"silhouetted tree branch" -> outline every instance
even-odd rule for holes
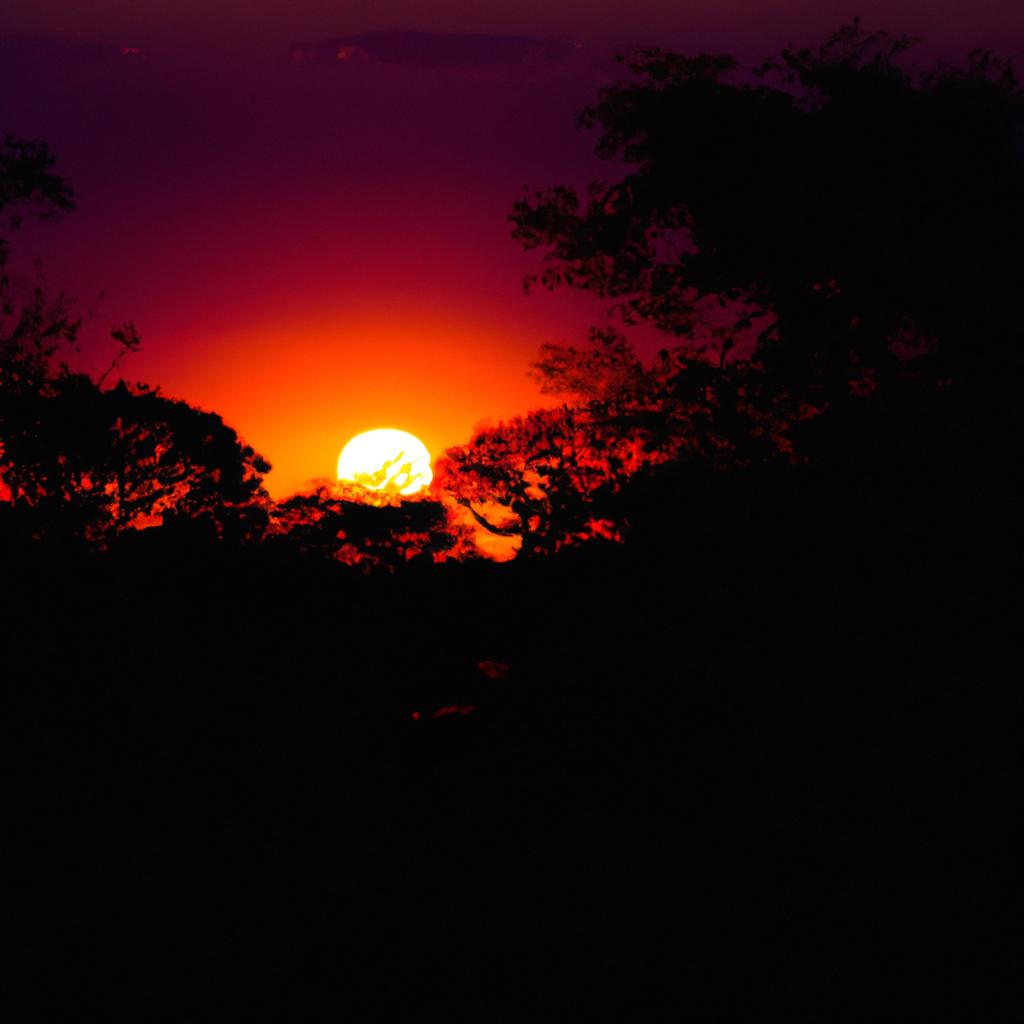
[[[468,498],[457,498],[457,504],[467,509],[478,524],[493,535],[506,538],[521,536],[521,530],[508,529],[496,526],[486,519],[483,515],[473,508],[472,504]]]

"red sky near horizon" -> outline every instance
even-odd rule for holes
[[[585,182],[608,171],[591,154],[593,138],[573,130],[575,114],[616,72],[609,55],[632,44],[727,50],[754,60],[788,42],[812,43],[857,12],[832,0],[761,3],[696,1],[685,8],[665,0],[475,3],[464,0],[350,2],[240,3],[8,0],[0,17],[0,132],[47,140],[76,189],[79,209],[59,224],[33,227],[14,242],[24,271],[38,257],[53,288],[63,287],[96,312],[84,331],[83,365],[101,371],[111,356],[102,336],[111,324],[134,317],[144,337],[143,350],[124,364],[124,374],[219,413],[276,466],[267,484],[278,498],[332,473],[339,449],[353,433],[379,426],[396,426],[419,435],[434,454],[467,438],[478,421],[511,416],[541,402],[525,371],[543,341],[580,342],[599,310],[585,295],[522,295],[521,276],[537,264],[510,240],[507,213],[525,185]],[[431,59],[377,61],[341,66],[289,63],[291,45],[376,29],[527,34],[585,44],[561,56],[498,66],[453,65],[443,48]],[[869,25],[923,34],[934,51],[953,57],[976,45],[1024,52],[1024,20],[1016,3],[903,3],[855,5]],[[140,47],[143,58],[121,56],[126,46]]]

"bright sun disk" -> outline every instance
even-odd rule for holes
[[[337,478],[343,482],[355,484],[372,490],[405,496],[414,494],[427,487],[433,479],[430,453],[420,440],[406,431],[385,428],[367,431],[354,436],[342,449],[337,463]]]

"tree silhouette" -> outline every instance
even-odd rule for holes
[[[21,140],[7,134],[0,142],[0,223],[6,222],[6,229],[18,228],[27,214],[52,219],[74,208],[74,193],[68,181],[54,172],[56,158],[45,144],[39,141]],[[0,269],[9,256],[9,242],[0,234]]]
[[[0,279],[0,510],[14,536],[80,539],[104,544],[123,530],[185,518],[207,521],[219,536],[236,540],[258,538],[266,522],[266,497],[260,477],[271,467],[216,416],[167,398],[147,386],[124,384],[103,391],[102,384],[124,355],[137,349],[141,340],[132,322],[114,328],[110,334],[118,349],[111,364],[98,381],[72,371],[57,356],[75,345],[80,324],[70,300],[62,294],[53,299],[38,285],[22,298],[6,273]],[[0,212],[9,227],[17,227],[26,214],[51,218],[73,208],[71,187],[53,171],[55,159],[43,143],[19,141],[7,136],[0,147]],[[9,243],[0,237],[0,272],[9,256]]]
[[[616,502],[625,481],[642,468],[680,454],[681,435],[658,390],[667,384],[667,364],[660,365],[661,377],[643,366],[625,339],[615,331],[593,331],[586,350],[545,345],[533,371],[542,391],[572,399],[561,407],[536,411],[478,432],[468,444],[449,449],[437,468],[441,483],[484,529],[501,536],[520,536],[522,554],[553,553],[566,545],[594,538],[618,539],[620,524]],[[679,404],[671,412],[686,417]]]
[[[470,554],[471,544],[466,532],[451,522],[443,503],[429,499],[401,500],[375,491],[372,502],[364,489],[324,484],[307,494],[296,495],[275,504],[271,510],[270,545],[309,557],[328,559],[368,571],[380,568],[391,570],[413,562],[430,563]]]
[[[0,144],[0,218],[6,234],[0,235],[0,499],[16,502],[20,489],[11,454],[21,439],[29,436],[35,427],[29,408],[46,387],[51,376],[53,358],[61,346],[74,343],[80,323],[74,315],[69,300],[61,294],[52,300],[39,285],[26,296],[19,295],[6,269],[11,249],[6,231],[18,228],[26,216],[54,218],[73,207],[73,193],[68,182],[52,171],[56,160],[44,143],[21,140],[6,134]]]
[[[787,49],[749,78],[725,55],[690,58],[650,49],[625,60],[635,78],[609,86],[580,117],[581,126],[600,129],[597,153],[631,167],[620,181],[592,184],[585,194],[565,186],[535,192],[513,208],[514,237],[527,248],[545,251],[545,269],[527,283],[585,289],[609,300],[625,324],[649,323],[666,332],[689,357],[691,370],[705,377],[739,357],[749,364],[744,389],[771,418],[791,418],[791,438],[816,459],[838,458],[865,437],[866,418],[887,422],[882,433],[929,432],[913,426],[923,417],[961,426],[981,415],[985,423],[971,437],[1006,437],[1022,353],[1022,328],[1016,305],[1024,280],[1024,264],[1007,255],[1024,232],[1024,98],[1008,63],[975,51],[961,67],[941,65],[919,73],[904,69],[908,38],[865,33],[857,21],[814,50]],[[864,445],[874,459],[880,446]]]
[[[448,449],[437,467],[439,484],[469,511],[481,526],[499,536],[521,536],[524,556],[538,551],[551,552],[574,538],[581,539],[604,527],[600,514],[602,503],[616,484],[611,474],[619,456],[605,449],[583,417],[567,407],[533,412],[477,434],[468,444]],[[501,518],[496,523],[492,506]]]
[[[793,461],[793,451],[785,435],[788,422],[755,401],[759,381],[756,369],[745,363],[728,366],[712,362],[688,346],[662,351],[646,365],[623,336],[614,330],[594,330],[586,348],[545,345],[533,370],[542,392],[563,396],[570,401],[560,407],[538,411],[478,432],[468,444],[449,449],[437,467],[440,484],[487,529],[501,536],[521,536],[523,554],[552,553],[569,544],[593,539],[620,540],[628,527],[635,484],[670,465],[696,465],[719,472],[769,463]]]
[[[5,234],[0,234],[0,388],[5,395],[38,389],[49,374],[52,359],[61,344],[74,342],[79,326],[67,298],[61,294],[54,299],[49,298],[41,287],[33,288],[27,297],[19,296],[7,272],[10,244],[5,231],[19,228],[26,216],[53,219],[73,208],[73,193],[69,183],[53,172],[55,158],[44,143],[20,140],[7,134],[0,143],[0,223]]]
[[[104,391],[85,375],[61,373],[48,382],[44,389],[4,404],[4,449],[0,462],[0,472],[8,487],[10,504],[37,536],[68,536],[102,542],[127,529],[156,525],[178,518],[209,521],[219,536],[237,540],[259,536],[266,521],[266,497],[260,476],[271,467],[214,414],[204,412],[145,387],[122,384]]]
[[[482,431],[468,444],[449,450],[439,469],[445,487],[491,532],[523,536],[523,552],[548,551],[590,536],[616,536],[630,524],[626,485],[686,464],[719,471],[799,463],[876,472],[945,465],[954,454],[1004,451],[1020,433],[1012,413],[1024,339],[1015,303],[1024,281],[1021,261],[1005,257],[1011,238],[1024,235],[1024,101],[1009,65],[977,51],[964,64],[913,72],[902,67],[910,39],[863,31],[857,21],[812,51],[788,49],[745,78],[728,56],[686,57],[649,49],[624,60],[635,78],[609,86],[580,117],[581,126],[601,129],[596,152],[631,168],[621,181],[591,184],[585,195],[564,185],[534,193],[513,206],[514,237],[525,247],[545,252],[544,270],[527,278],[527,286],[580,288],[610,300],[610,313],[628,327],[645,322],[663,331],[670,345],[645,364],[615,326],[592,329],[588,346],[544,345],[533,369],[541,390],[567,399],[563,408],[540,411]]]

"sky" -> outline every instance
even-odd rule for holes
[[[386,425],[412,431],[435,453],[467,439],[476,425],[524,411],[542,401],[525,371],[543,341],[580,342],[601,309],[585,296],[558,293],[524,296],[520,281],[538,262],[511,242],[508,211],[526,186],[584,182],[611,172],[592,156],[592,138],[573,129],[575,114],[616,71],[610,55],[634,45],[726,50],[755,61],[790,41],[807,45],[859,12],[868,26],[915,33],[927,39],[927,52],[954,57],[977,45],[1024,56],[1024,5],[1006,0],[843,3],[832,0],[693,0],[494,0],[487,4],[465,0],[292,0],[123,0],[6,0],[0,12],[0,132],[47,140],[76,189],[79,208],[65,220],[23,231],[20,269],[76,296],[87,315],[80,363],[101,372],[112,355],[104,331],[132,317],[143,335],[143,349],[124,363],[124,375],[219,413],[275,465],[267,486],[279,498],[333,473],[339,448],[356,432]],[[321,60],[334,50],[299,45],[381,31],[531,36],[503,50],[491,39],[359,39],[351,60]]]

